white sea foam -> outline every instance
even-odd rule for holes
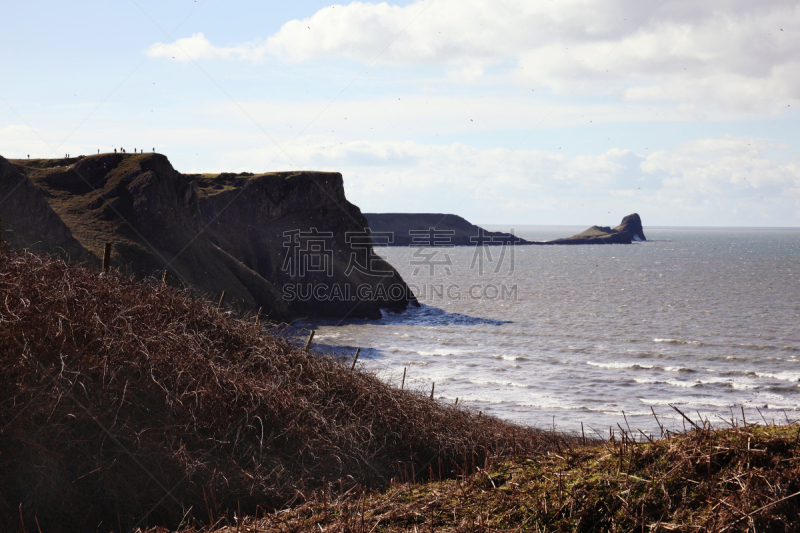
[[[528,360],[524,357],[518,356],[506,355],[502,354],[504,355],[494,355],[490,357],[497,359],[502,359],[508,361],[524,361]]]
[[[424,356],[454,356],[462,354],[463,350],[452,348],[439,348],[432,350],[428,351],[424,350],[417,350],[417,354]]]
[[[674,379],[670,379],[666,381],[666,383],[673,386],[682,387],[695,387],[704,384],[700,380],[690,381],[683,381]]]
[[[695,370],[687,367],[677,366],[667,366],[669,367],[664,367],[663,370],[670,372],[695,372]]]
[[[615,361],[610,363],[600,363],[591,361],[587,361],[588,365],[594,366],[602,368],[617,369],[623,369],[627,368],[636,369],[651,369],[655,368],[654,365],[650,365],[637,363],[624,363]]]
[[[597,412],[601,412],[608,415],[617,416],[622,417],[623,415],[628,417],[639,416],[652,416],[652,414],[649,410],[645,411],[639,411],[635,410],[631,411],[627,411],[617,410],[610,410],[607,408],[599,408],[595,409],[589,408],[586,410]]]
[[[636,378],[634,381],[641,384],[664,384],[677,387],[688,388],[709,385],[726,385],[736,390],[745,390],[758,389],[759,385],[747,382],[743,382],[728,378],[719,378],[699,379],[688,381],[679,380],[675,379],[661,380],[642,378]]]
[[[659,343],[663,343],[683,345],[699,345],[702,344],[698,341],[690,341],[677,339],[663,338],[655,338],[653,342]]]
[[[792,372],[785,372],[770,373],[754,372],[758,377],[770,379],[774,379],[783,381],[796,382],[800,381],[800,373]]]
[[[498,387],[496,386],[506,387],[510,387],[526,389],[531,389],[536,388],[534,384],[517,382],[510,380],[502,380],[482,378],[473,378],[468,381],[475,385],[489,386]]]
[[[734,407],[737,403],[721,398],[706,398],[684,397],[663,399],[655,398],[639,398],[639,402],[653,406],[659,405],[666,406],[670,405],[698,407],[708,407],[725,408]]]

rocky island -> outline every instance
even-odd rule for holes
[[[636,242],[646,241],[640,217],[637,213],[633,213],[624,217],[619,225],[614,228],[602,226],[593,226],[582,232],[571,237],[549,241],[541,244],[629,244]]]

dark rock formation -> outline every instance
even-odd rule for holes
[[[640,216],[636,213],[625,216],[622,220],[621,224],[614,229],[619,232],[626,231],[631,235],[633,241],[646,241]]]
[[[401,310],[406,308],[407,298],[391,296],[409,292],[403,279],[390,265],[373,252],[368,222],[359,209],[345,198],[342,174],[336,173],[313,172],[285,172],[249,177],[236,177],[221,175],[215,178],[198,179],[201,216],[208,224],[206,234],[212,243],[239,260],[263,277],[270,280],[286,295],[290,296],[290,308],[295,316],[380,317],[379,307]],[[308,291],[330,294],[337,290],[342,292],[329,299],[306,298]],[[318,253],[309,249],[315,246],[321,247]],[[316,267],[312,263],[316,258],[321,261]],[[225,207],[235,201],[235,209]],[[377,297],[377,302],[367,301]]]
[[[630,244],[634,241],[645,241],[641,220],[638,214],[635,213],[624,217],[620,225],[614,228],[599,226],[593,226],[581,233],[568,238],[549,241],[545,244]]]
[[[451,214],[423,213],[365,213],[374,237],[375,245],[406,246],[474,246],[479,244],[492,245],[501,245],[505,243],[535,244],[508,233],[487,231],[457,215]],[[387,239],[390,233],[393,240]]]
[[[3,160],[0,190],[11,191],[18,180],[27,180],[0,207],[0,216],[11,224],[31,223],[24,211],[39,211],[37,231],[67,250],[72,257],[97,263],[106,242],[113,243],[112,265],[143,278],[169,269],[171,279],[215,296],[225,290],[229,300],[246,309],[262,308],[271,319],[280,320],[310,316],[380,318],[382,307],[400,311],[416,301],[395,269],[373,254],[366,218],[345,199],[342,176],[334,173],[306,172],[259,174],[184,175],[175,170],[164,155],[119,153],[60,160]],[[15,245],[28,245],[32,236]]]

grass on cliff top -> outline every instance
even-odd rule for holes
[[[482,532],[730,532],[795,532],[800,530],[800,489],[798,445],[799,425],[792,424],[781,426],[742,426],[713,430],[709,426],[652,441],[634,442],[627,433],[619,439],[582,445],[563,443],[561,449],[483,466],[467,454],[457,479],[416,484],[402,481],[381,492],[364,493],[352,490],[342,496],[339,487],[332,483],[324,494],[318,490],[307,502],[286,511],[258,516],[220,520],[219,532]],[[189,524],[184,531],[195,531]]]
[[[378,488],[409,472],[416,480],[429,475],[427,463],[441,464],[443,475],[456,476],[465,449],[482,461],[555,450],[562,438],[429,400],[427,393],[391,387],[372,374],[324,354],[304,351],[292,337],[279,330],[257,327],[252,317],[238,317],[186,291],[150,279],[140,283],[113,270],[104,276],[97,269],[71,265],[56,257],[0,249],[0,530],[83,531],[123,531],[158,525],[177,528],[182,522],[208,526],[239,511],[248,515],[302,503],[331,483],[352,494],[364,487]]]

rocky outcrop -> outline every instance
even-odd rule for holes
[[[614,228],[599,226],[592,226],[583,232],[568,238],[549,241],[545,244],[630,244],[634,241],[645,241],[641,220],[638,214],[635,213],[624,217],[620,225]]]
[[[475,246],[479,244],[492,245],[499,245],[511,243],[522,244],[534,244],[509,233],[487,231],[455,214],[427,213],[366,213],[365,216],[374,235],[375,245],[404,246]]]
[[[181,283],[217,297],[224,289],[229,300],[246,309],[262,308],[273,321],[307,316],[380,318],[382,307],[400,311],[416,301],[397,272],[373,253],[365,217],[345,197],[341,174],[308,172],[259,174],[184,175],[175,170],[164,155],[156,154],[107,154],[63,160],[13,160],[17,175],[29,182],[28,196],[12,194],[16,205],[31,205],[30,194],[41,199],[53,215],[42,224],[45,231],[68,232],[90,260],[97,262],[107,241],[113,244],[112,265],[139,277],[158,275],[166,268],[173,282]],[[9,189],[15,185],[4,176],[2,187]],[[6,217],[12,222],[22,220],[17,212]]]
[[[627,231],[630,234],[633,241],[646,241],[640,216],[636,213],[625,216],[622,220],[621,224],[614,229],[619,232]]]

